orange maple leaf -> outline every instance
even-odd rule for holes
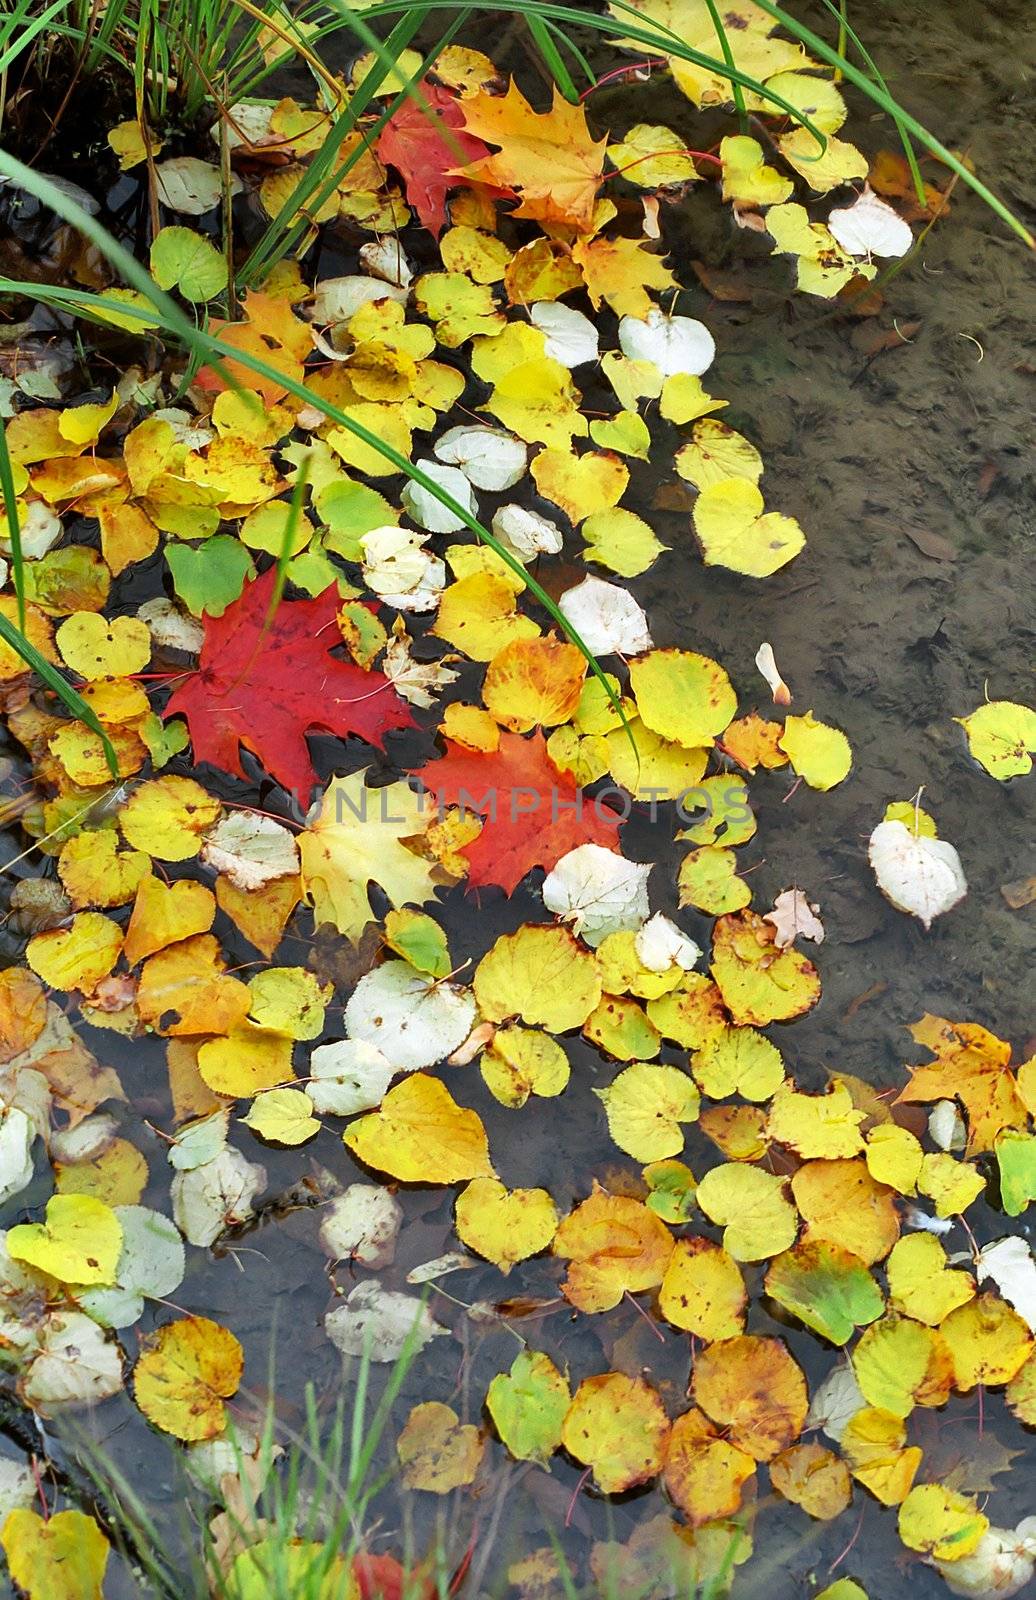
[[[931,1102],[944,1099],[959,1100],[965,1109],[968,1125],[967,1155],[993,1149],[996,1134],[1003,1128],[1025,1128],[1028,1116],[1009,1065],[1011,1048],[978,1024],[950,1022],[928,1013],[910,1029],[915,1041],[928,1047],[937,1057],[931,1064],[910,1067],[911,1080],[895,1102]]]
[[[653,303],[646,291],[648,287],[661,291],[678,287],[677,281],[661,257],[644,248],[647,242],[624,237],[608,238],[596,237],[577,241],[572,250],[572,258],[582,271],[587,291],[596,310],[604,300],[618,316],[646,317]]]
[[[564,101],[555,87],[551,111],[542,114],[535,112],[512,81],[505,97],[481,92],[460,102],[467,132],[502,147],[499,152],[455,170],[454,175],[518,191],[523,202],[514,215],[536,219],[543,225],[589,230],[602,174],[607,137],[596,142],[589,133],[583,108]]]

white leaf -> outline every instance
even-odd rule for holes
[[[434,1281],[455,1271],[482,1265],[478,1259],[462,1251],[452,1251],[411,1269],[406,1275],[406,1283],[413,1285]]]
[[[92,1161],[110,1147],[118,1133],[119,1124],[116,1118],[106,1113],[96,1113],[86,1117],[78,1123],[58,1130],[51,1136],[50,1151],[52,1158],[60,1162],[71,1164]]]
[[[771,691],[774,705],[789,705],[792,700],[792,693],[779,672],[772,647],[767,641],[760,645],[755,657],[755,664]]]
[[[37,1490],[33,1474],[29,1467],[6,1456],[0,1456],[0,1527],[10,1512],[15,1509],[31,1507],[35,1502]]]
[[[178,407],[168,407],[155,410],[152,414],[152,419],[169,422],[173,429],[176,442],[193,451],[204,449],[216,437],[215,429],[198,425],[198,420],[191,412]]]
[[[361,1040],[348,1039],[321,1045],[311,1052],[309,1067],[312,1081],[305,1085],[305,1090],[318,1114],[350,1116],[379,1105],[396,1070],[378,1047]]]
[[[29,1185],[34,1173],[32,1148],[36,1135],[36,1129],[25,1112],[15,1107],[3,1107],[0,1111],[0,1204],[17,1195]]]
[[[255,890],[276,879],[296,874],[299,869],[299,852],[292,834],[274,819],[251,812],[239,811],[225,814],[213,829],[207,834],[201,850],[201,860],[226,877],[234,886],[244,891]]]
[[[407,290],[413,279],[413,271],[397,238],[387,236],[381,239],[371,241],[360,247],[358,254],[360,265],[374,278],[400,289]]]
[[[50,550],[63,535],[63,525],[56,513],[42,501],[33,501],[27,505],[19,504],[19,523],[23,556],[27,559],[38,560]],[[0,535],[0,548],[9,553],[11,549],[9,538]],[[0,511],[0,527],[7,529],[6,516]]]
[[[619,322],[619,342],[623,353],[631,359],[652,361],[665,377],[680,374],[703,375],[715,359],[715,343],[709,331],[700,321],[680,316],[671,317],[654,307],[643,320],[626,315]]]
[[[424,662],[416,661],[411,653],[412,641],[406,631],[398,632],[394,629],[381,663],[382,671],[393,685],[397,693],[410,703],[426,709],[433,705],[437,696],[451,683],[457,680],[460,674],[439,660]]]
[[[941,1100],[934,1105],[928,1116],[928,1129],[929,1135],[938,1148],[944,1151],[964,1151],[967,1141],[967,1130],[964,1120],[956,1103],[950,1100]]]
[[[202,624],[184,612],[171,601],[162,596],[145,602],[138,608],[137,615],[147,626],[155,644],[165,648],[178,650],[188,654],[199,654],[204,642],[204,629]]]
[[[648,627],[646,614],[631,593],[625,588],[588,575],[582,582],[562,594],[558,603],[559,609],[590,651],[596,655],[618,653],[624,655],[636,655],[650,649],[653,643]]]
[[[409,479],[402,490],[401,499],[405,510],[418,526],[432,533],[453,533],[466,526],[464,520],[442,503],[431,491]],[[473,517],[478,516],[478,507],[469,479],[458,469],[424,457],[414,464]]]
[[[879,887],[895,908],[918,917],[928,930],[933,919],[955,906],[967,893],[967,883],[957,851],[946,841],[915,833],[901,821],[884,821],[870,835],[868,856]]]
[[[213,1161],[226,1147],[229,1124],[229,1110],[222,1109],[204,1117],[187,1123],[179,1130],[168,1149],[168,1160],[174,1168],[181,1171],[190,1171]]]
[[[931,1233],[937,1237],[941,1237],[950,1233],[955,1225],[951,1217],[944,1219],[933,1217],[916,1206],[906,1206],[904,1213],[904,1220],[908,1226]]]
[[[266,1168],[250,1161],[236,1149],[228,1146],[211,1161],[188,1171],[178,1172],[171,1184],[173,1217],[177,1225],[189,1242],[200,1247],[209,1247],[227,1228],[249,1220],[254,1215],[252,1200],[267,1184]]]
[[[775,945],[780,949],[788,948],[796,938],[805,938],[820,944],[825,939],[825,929],[819,917],[819,905],[811,904],[801,889],[792,888],[782,892],[775,898],[773,910],[764,914],[763,920],[770,922],[776,930]]]
[[[584,314],[557,302],[536,302],[530,308],[531,322],[546,335],[544,354],[569,369],[599,359],[599,337],[597,328]]]
[[[938,1570],[951,1594],[973,1600],[1009,1600],[1023,1590],[1033,1577],[1036,1540],[1033,1536],[1034,1518],[1025,1518],[1014,1530],[990,1526],[970,1555],[952,1560],[933,1558],[932,1565]]]
[[[364,1041],[380,1049],[396,1071],[412,1071],[431,1066],[447,1058],[467,1037],[477,1012],[472,991],[458,984],[426,979],[403,960],[390,960],[361,977],[345,1009],[346,1031],[350,1039]]]
[[[556,523],[517,504],[508,504],[498,509],[494,514],[491,527],[494,535],[508,552],[524,563],[541,553],[556,554],[563,549],[563,535]]]
[[[400,610],[419,611],[435,609],[446,582],[445,564],[424,549],[430,534],[394,526],[386,526],[367,532],[359,541],[364,553],[364,575],[368,586],[388,604]]]
[[[152,1208],[138,1205],[121,1205],[114,1208],[123,1230],[123,1240],[113,1286],[82,1291],[78,1296],[79,1304],[102,1325],[113,1328],[130,1327],[142,1315],[145,1298],[164,1299],[178,1288],[185,1274],[186,1260],[183,1241],[173,1221]]]
[[[350,319],[363,305],[385,299],[406,303],[409,291],[373,277],[352,275],[322,280],[316,285],[314,297],[309,309],[310,320],[321,325],[336,324]]]
[[[646,885],[652,866],[635,863],[604,847],[591,843],[579,846],[565,854],[546,877],[542,887],[542,896],[546,907],[572,926],[590,946],[596,947],[610,932],[638,930],[650,914]]]
[[[259,1436],[229,1420],[225,1432],[215,1438],[186,1445],[183,1452],[184,1463],[191,1479],[217,1499],[222,1499],[223,1480],[230,1476],[237,1483],[246,1482],[252,1499],[260,1493],[266,1482],[273,1464],[284,1451],[267,1437]]]
[[[352,1260],[371,1270],[378,1270],[393,1263],[397,1238],[404,1218],[402,1208],[389,1190],[381,1186],[357,1183],[347,1187],[343,1194],[331,1200],[324,1210],[320,1233],[320,1243],[332,1261]]]
[[[182,156],[156,164],[157,196],[162,205],[183,214],[197,216],[206,213],[220,202],[222,195],[222,183],[219,167],[194,157]],[[241,188],[240,180],[235,178],[232,182],[232,193]]]
[[[850,206],[833,209],[826,225],[841,247],[853,256],[901,257],[910,250],[914,242],[911,228],[894,209],[865,186],[863,193]]]
[[[226,116],[217,120],[210,129],[210,137],[217,146],[221,145],[224,138],[230,150],[260,145],[266,141],[269,134],[274,108],[272,104],[258,104],[246,101],[239,101],[231,105]]]
[[[839,1443],[848,1423],[867,1403],[857,1383],[852,1367],[847,1363],[834,1368],[814,1391],[806,1422],[806,1429],[818,1427],[835,1443]]]
[[[691,939],[669,918],[660,912],[653,915],[636,933],[634,941],[635,952],[642,965],[652,972],[667,973],[674,965],[685,971],[691,970],[702,955],[701,948]]]
[[[434,445],[435,456],[442,462],[458,468],[473,485],[486,491],[499,492],[512,487],[524,477],[528,464],[528,450],[525,443],[503,430],[481,425],[462,425],[447,430]]]
[[[984,1246],[980,1251],[974,1264],[979,1284],[990,1278],[996,1285],[1004,1299],[1010,1303],[1032,1331],[1036,1332],[1036,1264],[1028,1243],[1019,1235],[1011,1235]]]
[[[343,1304],[330,1311],[325,1318],[325,1329],[330,1340],[345,1355],[357,1357],[368,1351],[370,1361],[393,1364],[408,1349],[415,1354],[433,1338],[448,1335],[449,1330],[435,1321],[420,1299],[395,1291],[384,1290],[377,1282],[369,1281],[355,1286]]]
[[[38,1349],[19,1385],[22,1398],[44,1417],[52,1417],[63,1410],[93,1405],[118,1393],[123,1387],[121,1351],[92,1318],[81,1312],[52,1312],[41,1325]]]

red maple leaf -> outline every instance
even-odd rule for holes
[[[466,181],[449,170],[489,156],[489,148],[483,141],[463,131],[464,118],[456,97],[442,88],[424,83],[420,90],[432,114],[428,115],[416,99],[409,97],[387,122],[378,139],[377,150],[380,159],[398,170],[404,179],[408,201],[415,209],[423,225],[437,237],[446,221],[445,200],[448,191]]]
[[[385,675],[332,657],[328,651],[342,640],[335,621],[339,602],[334,584],[313,600],[281,602],[266,633],[263,629],[274,588],[277,569],[271,568],[218,618],[208,618],[198,668],[172,696],[162,715],[183,714],[188,721],[196,762],[206,762],[243,778],[239,746],[244,744],[285,788],[295,791],[306,804],[316,779],[305,738],[307,730],[318,729],[344,736],[354,733],[380,748],[387,729],[413,726],[412,715]]]
[[[471,886],[498,885],[511,895],[525,874],[538,865],[550,870],[568,850],[589,842],[615,849],[621,819],[604,804],[584,794],[571,776],[552,762],[541,731],[528,738],[502,730],[498,750],[488,753],[471,752],[447,740],[447,755],[415,772],[425,787],[442,805],[457,805],[486,819],[479,837],[462,849],[470,864],[469,881]]]

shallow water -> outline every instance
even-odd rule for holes
[[[1033,872],[1032,781],[997,784],[969,760],[957,717],[990,698],[1032,699],[1032,257],[960,189],[914,263],[889,283],[881,317],[857,320],[785,289],[787,272],[700,195],[664,217],[676,271],[688,287],[676,309],[706,320],[720,349],[709,386],[732,402],[722,416],[762,449],[768,500],[799,519],[810,540],[801,557],[761,584],[701,566],[685,510],[654,507],[660,475],[637,462],[626,504],[648,516],[671,552],[629,586],[647,610],[656,643],[699,650],[722,661],[742,691],[741,712],[768,703],[752,664],[760,640],[770,640],[800,712],[809,709],[847,731],[856,759],[851,779],[826,795],[790,786],[786,773],[757,774],[749,787],[760,830],[742,855],[759,906],[793,883],[820,904],[828,935],[817,956],[825,993],[813,1013],[776,1033],[789,1071],[809,1090],[840,1069],[891,1089],[919,1053],[905,1029],[926,1011],[984,1024],[1026,1056],[1032,1051],[1030,987],[1035,909],[1010,910],[999,886]],[[1036,63],[1022,3],[989,12],[944,0],[918,20],[884,0],[865,0],[851,16],[905,102],[953,147],[962,149],[1031,225],[1036,201],[1024,91]],[[578,1376],[607,1367],[647,1376],[673,1411],[683,1408],[690,1362],[687,1338],[625,1304],[603,1318],[576,1316],[557,1296],[558,1266],[540,1259],[512,1269],[507,1295],[553,1302],[531,1316],[476,1323],[462,1307],[500,1294],[499,1272],[479,1265],[439,1281],[430,1307],[457,1335],[426,1347],[402,1386],[396,1426],[417,1399],[439,1398],[476,1422],[490,1377],[509,1366],[525,1337]],[[331,1301],[313,1209],[271,1218],[219,1255],[192,1250],[178,1304],[231,1326],[244,1344],[250,1388],[261,1402],[271,1390],[282,1425],[299,1428],[307,1383],[329,1411],[343,1385],[341,1362],[321,1326]],[[481,1492],[432,1509],[385,1494],[377,1549],[421,1548],[441,1510],[453,1563],[474,1539],[470,1595],[504,1594],[508,1565],[556,1537],[578,1570],[593,1539],[622,1538],[667,1507],[661,1492],[645,1489],[606,1503],[587,1489],[575,1464],[555,1456],[551,1472],[506,1462],[499,1447]],[[903,1552],[889,1511],[857,1489],[853,1508],[829,1525],[768,1497],[752,1529],[756,1554],[734,1583],[735,1596],[808,1595],[841,1574],[857,1578],[873,1600],[895,1600],[907,1580],[918,1600],[942,1600],[944,1584]],[[563,1104],[534,1099],[516,1114],[477,1094],[491,1144],[512,1186],[543,1184],[563,1210],[585,1196],[592,1178],[636,1167],[612,1145],[592,1089],[615,1073],[580,1039],[566,1041],[574,1074]],[[888,804],[925,786],[923,802],[962,854],[970,895],[928,933],[878,896],[866,860],[866,838]],[[980,1448],[974,1396],[911,1419],[911,1435],[946,1472],[981,1449],[996,1473],[996,1444],[1024,1452],[993,1479],[992,1520],[1009,1526],[1030,1510],[1031,1437],[990,1395]],[[178,1538],[182,1492],[174,1457],[125,1397],[106,1404],[84,1422],[146,1496],[169,1537]],[[538,895],[449,894],[442,918],[456,963],[481,956],[493,936],[543,916]],[[90,1046],[118,1066],[133,1106],[133,1138],[147,1140],[140,1116],[168,1123],[162,1041],[123,1042],[84,1028]],[[409,1270],[453,1247],[451,1191],[408,1186],[398,1258],[382,1281],[400,1288]],[[317,1163],[345,1184],[363,1175],[330,1126],[302,1153],[262,1151],[274,1194]],[[652,906],[674,912],[677,853],[665,824],[636,823],[623,834],[628,855],[659,862]],[[832,1350],[800,1327],[777,1321],[753,1298],[747,1331],[780,1333],[812,1381],[832,1366]],[[646,115],[642,92],[613,89],[594,97],[597,117],[616,131]],[[689,108],[675,90],[652,86],[651,119],[690,129]],[[320,773],[366,764],[368,750],[315,740]],[[893,145],[892,133],[854,105],[849,131],[868,151]],[[434,753],[430,733],[389,740],[392,762],[414,766]],[[750,298],[719,301],[695,284],[694,259]],[[875,320],[884,329],[920,322],[907,343],[867,355]],[[156,1179],[143,1201],[165,1207],[169,1180],[156,1139],[146,1149]],[[1002,1218],[980,1200],[968,1213],[980,1242],[1002,1231]],[[692,1126],[684,1157],[697,1172],[715,1152]],[[226,922],[217,928],[233,963],[255,954]],[[44,1178],[18,1198],[7,1224],[44,1197]],[[681,924],[704,945],[711,920],[685,912]],[[111,1598],[138,1590],[125,1568],[108,1580]],[[473,1104],[463,1071],[449,1078],[459,1100]],[[664,425],[654,452],[661,463],[672,458]],[[304,943],[294,943],[283,959],[304,961]],[[167,1318],[155,1307],[140,1330]],[[237,801],[257,792],[229,784]],[[746,1269],[752,1291],[763,1268]]]

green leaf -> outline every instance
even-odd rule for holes
[[[508,1374],[498,1374],[491,1382],[487,1395],[487,1408],[500,1437],[514,1458],[545,1463],[560,1444],[563,1420],[570,1404],[569,1385],[548,1356],[543,1353],[525,1350],[516,1357]]]
[[[446,978],[453,969],[444,932],[430,916],[410,909],[390,911],[385,920],[385,943],[396,953],[417,970],[434,978]]]
[[[822,1241],[802,1243],[778,1256],[772,1262],[765,1279],[766,1293],[810,1328],[838,1346],[846,1345],[857,1327],[868,1325],[881,1316],[884,1306],[882,1291],[861,1260],[839,1246]]]
[[[226,260],[208,239],[185,226],[169,226],[160,230],[151,245],[150,258],[151,271],[160,288],[167,290],[175,288],[187,299],[193,302],[206,302],[226,288],[229,274]]]
[[[221,616],[228,606],[240,597],[247,577],[255,572],[250,554],[238,539],[218,533],[196,548],[185,545],[169,545],[166,549],[166,558],[173,576],[176,593],[193,615]]]
[[[1003,1129],[996,1135],[995,1150],[1000,1173],[1001,1198],[1005,1212],[1010,1216],[1018,1216],[1026,1210],[1030,1202],[1036,1199],[1036,1136],[1012,1129]]]
[[[363,535],[377,528],[398,523],[398,513],[383,496],[376,491],[357,482],[333,481],[314,494],[314,508],[327,529],[324,542],[328,549],[348,561],[362,562],[363,554],[359,541]]]
[[[186,723],[177,717],[165,724],[156,713],[152,713],[139,725],[138,732],[150,754],[153,765],[156,769],[161,769],[177,754],[184,750],[190,742]]]

